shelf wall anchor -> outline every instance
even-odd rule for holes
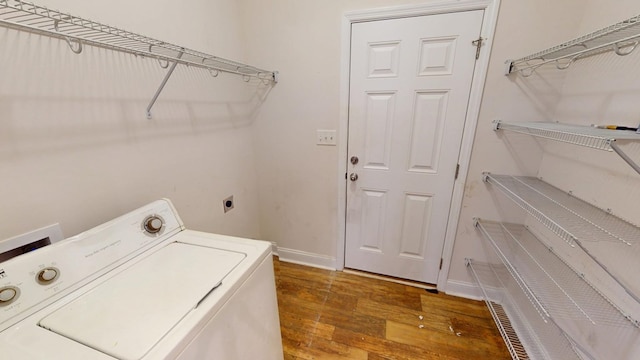
[[[147,119],[151,119],[152,118],[151,109],[157,100],[157,99],[165,86],[169,78],[170,78],[178,63],[176,60],[171,66],[160,85],[150,102],[146,110],[146,115]],[[184,53],[185,52],[180,52],[177,57],[177,59],[180,59]]]
[[[79,40],[73,41],[68,37],[65,37],[65,39],[72,52],[76,53],[74,54],[79,54],[82,52],[83,48],[82,49],[82,44]],[[74,48],[74,44],[75,42],[76,46]]]
[[[78,41],[77,38],[74,43],[69,36],[63,36],[64,40],[66,41],[72,52],[76,54],[80,54],[82,51],[82,44],[79,39]],[[59,27],[59,20],[54,20],[54,30],[59,33],[60,32]],[[76,46],[74,48],[74,44],[75,42]]]
[[[169,67],[169,61],[158,58],[158,62],[161,68],[165,69]]]
[[[634,41],[634,42],[620,46],[618,43],[614,43],[613,46],[614,51],[617,55],[621,56],[625,56],[630,54],[635,50],[639,43],[638,41]],[[625,51],[623,51],[620,49],[627,46],[631,48]]]

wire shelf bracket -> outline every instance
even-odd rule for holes
[[[82,53],[84,44],[122,52],[158,60],[163,68],[167,68],[171,62],[171,67],[162,82],[147,109],[147,117],[150,117],[150,110],[177,65],[180,64],[209,70],[215,78],[219,72],[240,75],[246,81],[255,77],[264,83],[273,85],[278,82],[278,72],[265,70],[249,65],[168,43],[90,20],[79,17],[21,0],[0,0],[0,26],[51,37],[66,41],[72,51],[77,54]]]
[[[640,175],[640,165],[621,149],[616,141],[627,141],[640,142],[640,134],[639,130],[634,131],[622,130],[614,130],[598,128],[593,126],[586,126],[565,124],[550,122],[509,122],[501,120],[493,120],[493,128],[495,131],[502,130],[510,131],[580,146],[607,151],[614,152],[619,156]]]
[[[631,18],[567,42],[561,44],[522,58],[515,60],[507,60],[505,64],[505,76],[515,72],[520,72],[523,76],[527,77],[533,74],[537,68],[546,64],[555,63],[556,68],[563,70],[568,68],[577,60],[590,56],[611,51],[613,51],[620,56],[625,56],[631,54],[638,46],[640,42],[640,15]]]
[[[147,119],[152,119],[151,109],[157,100],[157,99],[171,76],[175,69],[178,64],[178,62],[177,61],[172,64],[164,78],[159,87],[152,98],[146,110],[146,115]],[[178,60],[182,57],[183,53],[182,51],[178,56]]]

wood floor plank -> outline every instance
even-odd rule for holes
[[[447,355],[406,344],[401,343],[391,340],[385,338],[373,337],[343,329],[337,328],[334,334],[334,341],[344,343],[349,343],[350,345],[364,350],[371,354],[393,359],[400,360],[431,359],[454,360],[458,360]]]
[[[354,310],[357,305],[358,299],[356,295],[351,295],[323,290],[316,290],[304,287],[299,287],[296,289],[284,289],[278,292],[286,296],[284,300],[289,299],[294,302],[302,304],[306,304],[310,307],[330,307],[339,308],[348,311]]]
[[[451,312],[442,311],[434,313],[430,313],[428,308],[427,311],[417,311],[397,306],[385,306],[367,299],[359,299],[357,311],[360,313],[389,320],[395,323],[406,325],[408,329],[415,331],[422,329],[421,331],[432,331],[447,336],[453,335],[490,342],[494,346],[501,344],[502,339],[492,323],[487,324],[487,320],[481,319],[471,316],[466,316]],[[387,332],[389,331],[387,321]]]
[[[396,360],[433,359],[447,360],[462,359],[506,359],[509,355],[484,303],[441,294],[431,294],[419,288],[345,273],[312,268],[280,261],[276,258],[274,262],[283,346],[285,360],[336,359],[373,360],[392,359]]]
[[[490,313],[482,301],[471,300],[452,296],[440,293],[438,294],[431,294],[426,292],[420,296],[423,310],[431,309],[434,311],[441,311],[449,313],[454,313],[463,314],[466,316],[471,316],[483,319],[491,319]]]
[[[476,337],[472,337],[465,334],[435,330],[426,327],[422,328],[390,321],[387,321],[386,339],[404,344],[429,350],[437,349],[437,353],[459,359],[510,359],[509,353],[501,351],[495,347],[493,343],[487,342],[483,339]]]
[[[340,273],[335,279],[331,289],[337,292],[358,293],[360,298],[366,298],[377,301],[381,303],[393,305],[398,305],[419,310],[422,306],[421,299],[417,296],[412,296],[415,292],[407,289],[413,289],[412,287],[382,280],[369,278],[351,274]]]
[[[276,275],[276,283],[281,280],[292,281],[298,280],[298,283],[302,284],[306,284],[307,287],[318,289],[328,289],[337,273],[333,271],[322,269],[309,267],[297,264],[289,263],[285,263],[287,264],[283,267],[279,265],[274,268]],[[282,268],[286,270],[280,274]]]
[[[300,359],[360,359],[367,360],[368,354],[365,350],[338,342],[318,337],[310,338],[294,330],[288,329],[283,329],[283,337],[288,340],[282,344],[285,352]]]
[[[387,319],[392,319],[397,322],[408,324],[423,324],[426,326],[439,326],[446,330],[451,326],[459,331],[464,331],[468,332],[469,327],[475,329],[482,328],[483,333],[493,334],[494,325],[490,318],[483,315],[479,317],[473,313],[470,315],[448,310],[441,308],[428,307],[423,310],[418,311],[400,306],[388,305],[383,304],[367,299],[358,299],[357,312],[372,316],[376,316]],[[480,302],[474,306],[484,307],[484,303]],[[440,295],[429,295],[432,296],[442,296]]]
[[[359,299],[356,311],[361,314],[378,317],[382,319],[392,319],[395,321],[407,324],[414,324],[418,326],[420,322],[420,316],[424,317],[424,313],[420,310],[416,310],[400,306],[383,304],[369,299]]]
[[[296,314],[296,313],[280,313],[281,327],[291,331],[296,331],[297,333],[306,335],[311,339],[318,337],[328,340],[331,340],[335,330],[335,326],[319,322],[315,319],[303,318]]]

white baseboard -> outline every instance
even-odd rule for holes
[[[330,270],[336,270],[336,258],[298,250],[279,247],[274,243],[273,246],[273,254],[279,256],[280,261],[288,262],[308,266]],[[482,292],[475,283],[452,280],[448,280],[445,294],[476,300],[483,300]]]
[[[279,256],[278,249],[278,247],[276,243],[272,241],[271,244],[272,242],[272,255]]]
[[[330,270],[336,270],[336,258],[297,250],[278,247],[276,253],[281,261],[299,264],[314,267]]]
[[[445,293],[449,295],[461,297],[476,300],[483,300],[482,292],[474,283],[451,280],[448,280],[446,289]]]
[[[481,289],[474,283],[451,280],[447,281],[447,288],[445,293],[449,295],[461,297],[474,300],[485,300]],[[485,291],[490,300],[497,303],[502,304],[510,299],[504,299],[509,296],[503,288],[485,287]]]

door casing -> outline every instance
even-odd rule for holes
[[[347,171],[349,95],[351,36],[351,24],[358,22],[382,20],[474,10],[484,10],[485,16],[482,24],[481,33],[484,43],[474,71],[458,164],[460,168],[459,176],[455,182],[442,256],[443,260],[437,283],[438,290],[445,292],[459,217],[471,155],[472,146],[479,114],[483,90],[486,77],[496,24],[500,0],[447,0],[441,2],[355,11],[346,13],[342,19],[341,50],[340,111],[338,146],[338,192],[336,269],[343,270],[345,262],[346,225],[346,205],[347,195],[344,175]]]

